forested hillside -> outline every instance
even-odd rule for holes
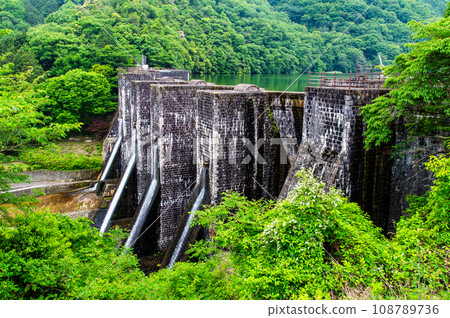
[[[270,0],[271,4],[279,11],[286,12],[292,21],[305,26],[312,32],[317,31],[321,32],[322,36],[330,41],[341,36],[342,32],[347,34],[338,41],[361,50],[368,61],[375,62],[379,53],[383,58],[384,64],[392,64],[392,60],[399,54],[404,51],[404,44],[409,43],[411,34],[407,24],[411,20],[430,22],[437,16],[442,16],[446,7],[446,0],[420,0],[416,1],[404,0],[321,0],[317,1],[307,0]],[[336,55],[341,56],[340,45],[334,45],[332,50]],[[335,65],[334,69],[343,69],[343,64]]]
[[[51,13],[57,11],[62,4],[64,4],[65,0],[2,0],[0,3],[0,29],[4,28],[18,30],[25,30],[31,26],[43,23],[46,16]]]
[[[356,62],[366,63],[377,62],[380,53],[386,65],[404,50],[403,45],[409,42],[411,33],[406,24],[410,19],[425,20],[435,20],[445,5],[445,0],[414,1],[396,0],[377,1],[376,5],[368,7],[368,1],[358,0],[347,1],[275,0],[220,0],[182,0],[178,1],[158,0],[108,0],[86,1],[83,7],[77,4],[81,2],[68,0],[60,7],[64,0],[4,0],[0,6],[1,16],[0,27],[16,30],[0,40],[0,53],[12,52],[5,62],[15,62],[17,71],[23,71],[31,64],[39,74],[41,68],[52,76],[61,75],[75,68],[89,70],[93,64],[108,64],[114,68],[135,64],[141,54],[147,55],[150,66],[184,68],[196,73],[277,73],[300,72],[312,64],[312,71],[334,70],[346,72],[354,70]],[[39,24],[45,17],[45,24]],[[28,29],[27,25],[37,25]]]
[[[299,73],[309,71],[354,71],[357,63],[378,63],[379,53],[385,64],[390,64],[397,55],[405,51],[404,44],[412,41],[406,22],[411,19],[433,21],[447,1],[382,0],[371,6],[364,0],[343,1],[269,0],[148,0],[89,0],[80,5],[80,0],[5,0],[0,3],[0,65],[10,74],[23,74],[29,82],[40,78],[34,87],[46,100],[39,108],[51,122],[84,122],[86,128],[95,118],[113,110],[117,96],[117,71],[119,67],[132,66],[139,62],[142,54],[146,55],[150,66],[188,69],[193,73],[221,74],[228,73]]]

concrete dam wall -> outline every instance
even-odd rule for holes
[[[382,228],[386,234],[394,233],[396,224],[407,207],[406,196],[409,194],[422,195],[428,190],[432,182],[431,173],[425,170],[423,164],[414,164],[416,154],[407,151],[404,155],[393,154],[392,147],[406,141],[405,125],[401,122],[397,122],[392,128],[394,132],[393,142],[365,151],[363,134],[366,129],[361,114],[361,107],[369,103],[375,98],[388,92],[387,90],[375,88],[351,88],[307,87],[305,94],[304,118],[301,144],[279,198],[284,198],[297,182],[296,174],[300,168],[311,169],[315,177],[325,184],[327,188],[332,186],[342,191],[349,201],[358,203],[364,211],[368,213],[374,224]],[[439,144],[433,146],[439,149]],[[413,144],[410,149],[414,148]]]
[[[308,87],[305,92],[272,92],[250,85],[224,86],[197,80],[189,81],[189,72],[178,70],[161,72],[135,69],[119,75],[119,104],[116,119],[107,139],[112,143],[121,131],[123,136],[115,176],[119,182],[125,183],[123,176],[127,171],[133,171],[127,178],[118,209],[111,212],[113,223],[123,219],[133,230],[136,240],[128,243],[140,255],[149,255],[158,251],[177,251],[181,256],[187,247],[178,243],[181,237],[189,244],[201,231],[187,231],[185,222],[189,219],[188,212],[201,201],[214,205],[219,204],[224,192],[232,190],[242,193],[249,199],[276,199],[286,197],[297,181],[296,172],[302,168],[312,169],[314,175],[328,187],[333,186],[341,190],[351,201],[359,203],[377,225],[390,232],[406,206],[405,194],[422,194],[431,182],[430,175],[414,166],[410,157],[392,157],[391,144],[366,152],[363,147],[364,124],[359,109],[387,91],[381,89]],[[399,122],[395,128],[395,143],[400,143],[405,135],[403,125]],[[164,262],[170,266],[178,258],[167,254]],[[105,148],[105,160],[109,157],[111,146]],[[130,158],[136,158],[131,170]]]
[[[135,248],[143,254],[167,250],[173,241],[194,190],[201,180],[202,168],[205,164],[209,167],[209,199],[212,204],[219,204],[224,191],[233,190],[243,193],[250,199],[268,198],[277,199],[290,168],[289,160],[294,158],[301,139],[304,93],[286,93],[280,98],[281,92],[269,92],[252,85],[225,86],[193,80],[189,81],[165,78],[157,79],[150,73],[119,73],[119,104],[117,118],[122,120],[123,138],[119,159],[117,178],[125,171],[130,157],[136,152],[135,171],[128,182],[118,210],[114,214],[113,219],[128,219],[132,224],[137,218],[136,211],[155,173],[152,168],[154,145],[158,150],[159,192],[145,222],[144,229],[151,225],[151,230],[136,241]],[[113,141],[118,131],[116,122],[108,138]],[[180,71],[181,78],[189,78]]]

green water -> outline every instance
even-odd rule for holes
[[[230,74],[208,75],[192,74],[191,79],[199,79],[215,83],[219,85],[235,85],[240,83],[253,84],[268,90],[283,91],[298,91],[303,92],[308,83],[308,74],[300,76],[299,74],[257,74],[235,75]]]

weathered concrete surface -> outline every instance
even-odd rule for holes
[[[197,112],[197,161],[202,162],[207,157],[210,163],[211,204],[219,204],[224,191],[233,190],[243,193],[249,198],[253,199],[266,198],[273,199],[278,196],[289,168],[288,157],[282,155],[283,147],[283,139],[288,143],[286,152],[292,155],[299,142],[300,131],[295,130],[296,124],[290,121],[295,117],[293,107],[303,108],[304,93],[292,93],[279,99],[281,92],[275,92],[257,91],[253,89],[241,91],[200,91]],[[197,167],[197,177],[201,170]],[[297,127],[302,126],[301,121]]]
[[[370,216],[375,225],[382,227],[386,234],[394,231],[396,223],[407,206],[406,199],[407,194],[423,195],[431,183],[431,174],[423,170],[423,166],[419,165],[415,167],[412,153],[408,152],[403,156],[397,155],[392,158],[392,145],[402,143],[406,137],[403,123],[398,122],[394,125],[395,137],[392,143],[367,151],[363,147],[363,133],[365,129],[360,111],[361,107],[369,103],[375,98],[387,92],[386,90],[372,89],[348,89],[307,87],[305,100],[302,141],[279,198],[284,198],[297,182],[296,173],[302,168],[311,169],[315,177],[326,184],[327,188],[333,186],[339,189],[353,202],[357,202]]]
[[[24,194],[30,195],[37,191],[41,192],[41,191],[45,194],[51,194],[64,192],[77,189],[91,185],[94,181],[88,180],[81,181],[67,182],[43,181],[27,183],[18,183],[10,185],[12,188],[9,192],[17,196]]]
[[[63,171],[41,170],[27,171],[22,174],[29,176],[31,182],[51,181],[66,182],[78,181],[87,180],[93,180],[97,179],[100,170],[94,169],[83,169],[85,170]]]
[[[256,87],[246,85],[244,91],[234,90],[235,86],[223,86],[201,81],[182,82],[167,78],[154,80],[151,74],[144,72],[119,75],[119,109],[117,117],[123,120],[124,141],[121,150],[119,170],[123,169],[131,153],[133,142],[137,144],[137,158],[135,182],[127,186],[127,193],[124,199],[128,203],[125,209],[132,211],[137,205],[151,179],[152,146],[156,144],[159,150],[159,166],[161,186],[157,203],[150,213],[148,224],[152,224],[157,237],[157,250],[165,250],[170,243],[197,181],[199,163],[203,162],[203,155],[200,151],[199,132],[212,120],[226,120],[227,114],[232,113],[231,118],[239,113],[231,106],[221,118],[215,117],[213,109],[206,110],[198,105],[203,92],[214,91],[216,95],[232,96],[245,110],[244,118],[238,119],[239,125],[248,126],[244,135],[228,126],[223,126],[226,142],[236,139],[236,145],[240,150],[257,144],[259,138],[264,138],[263,145],[259,150],[267,163],[256,162],[251,153],[241,151],[242,160],[248,159],[247,163],[236,162],[241,166],[238,170],[253,170],[254,182],[245,190],[251,198],[275,198],[279,192],[289,169],[289,159],[293,158],[301,138],[303,103],[304,93],[295,93],[267,92]],[[219,187],[211,183],[218,191],[242,188],[249,175],[239,182],[241,186],[236,187],[231,174],[219,179],[216,172],[216,179],[222,183]],[[234,158],[238,152],[229,149],[220,156]],[[130,213],[122,213],[122,217],[131,217]],[[252,145],[245,145],[245,137],[249,140]],[[114,143],[114,131],[109,137]],[[213,146],[216,153],[223,150]],[[132,135],[133,128],[136,128],[136,137]],[[281,152],[286,152],[283,160]],[[222,107],[220,111],[224,112],[226,107]]]
[[[167,249],[175,233],[193,190],[200,177],[201,166],[207,161],[209,165],[211,204],[219,204],[225,191],[234,190],[242,193],[251,199],[286,197],[289,191],[296,183],[296,172],[302,168],[311,169],[316,177],[329,187],[333,186],[339,189],[354,202],[358,202],[370,215],[375,224],[387,230],[405,208],[405,193],[422,193],[427,187],[429,175],[421,174],[413,165],[413,157],[391,157],[391,144],[365,152],[363,145],[364,124],[360,112],[360,108],[387,91],[357,88],[349,89],[308,87],[306,93],[280,92],[268,92],[253,85],[222,86],[200,81],[182,82],[167,78],[155,80],[153,72],[138,72],[119,75],[119,109],[117,117],[123,119],[124,141],[121,151],[119,171],[124,167],[134,145],[137,144],[137,167],[135,176],[127,187],[128,192],[124,200],[128,202],[127,211],[122,217],[130,218],[151,179],[152,146],[157,144],[159,152],[160,191],[144,228],[152,226],[151,235],[140,243],[144,251],[148,241],[152,242],[154,251]],[[403,126],[399,124],[396,128],[396,144],[404,138]],[[114,136],[113,131],[110,137],[112,143]],[[137,135],[132,134],[134,128]]]
[[[291,169],[288,179],[282,190],[281,197],[285,197],[290,189],[296,184],[296,173],[301,168],[312,169],[315,176],[326,183],[328,187],[332,185],[340,189],[347,195],[351,196],[353,185],[350,181],[350,167],[352,160],[358,161],[363,149],[362,138],[362,120],[359,108],[381,94],[380,90],[355,90],[307,87],[305,100],[302,143],[296,157],[295,163]]]
[[[429,191],[433,181],[433,173],[426,169],[424,164],[427,160],[423,159],[432,154],[442,153],[446,151],[441,142],[433,141],[427,138],[419,138],[408,142],[408,146],[401,151],[395,154],[392,158],[391,178],[390,189],[390,200],[389,205],[393,215],[392,220],[396,222],[409,206],[405,194],[422,195]],[[407,134],[403,121],[398,120],[393,128],[394,133],[393,144],[398,145],[403,145],[407,139]],[[394,232],[396,225],[392,222],[388,222],[387,226],[388,232]]]
[[[119,118],[122,120],[123,133],[123,139],[120,152],[120,157],[117,164],[117,176],[113,172],[112,177],[118,177],[123,172],[136,144],[137,150],[137,163],[138,171],[135,171],[131,177],[115,218],[131,218],[138,204],[140,198],[147,185],[145,182],[146,177],[151,172],[146,170],[146,166],[142,159],[148,158],[147,149],[151,149],[151,144],[148,144],[146,136],[149,130],[149,123],[145,121],[145,116],[150,116],[149,99],[140,96],[148,96],[150,84],[156,84],[160,85],[170,83],[175,83],[182,85],[187,83],[178,79],[161,77],[171,73],[166,72],[162,75],[161,70],[147,70],[137,69],[130,73],[120,73],[118,78],[119,86],[118,111],[112,131],[108,137],[111,138],[110,145],[106,147],[110,149],[118,130],[116,126]],[[182,79],[189,78],[189,71],[169,70],[176,76]],[[136,106],[142,104],[142,109]],[[136,135],[132,135],[135,130]]]
[[[138,164],[142,170],[138,174],[138,193],[142,191],[150,179],[151,148],[153,144],[158,145],[161,189],[161,198],[158,224],[159,229],[158,249],[165,250],[168,246],[173,236],[196,183],[196,162],[194,147],[196,140],[195,111],[197,104],[197,91],[202,90],[231,90],[232,86],[163,84],[165,85],[151,85],[148,98],[144,103],[149,103],[150,112],[139,112],[137,122],[138,126],[142,128],[149,115],[150,121],[145,129],[145,135],[139,134],[138,140],[143,145],[139,147]]]

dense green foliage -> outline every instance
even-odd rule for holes
[[[0,4],[0,29],[5,28],[19,30],[25,30],[31,26],[43,23],[46,16],[55,11],[64,3],[64,0],[2,0]]]
[[[88,122],[93,115],[99,115],[111,112],[116,108],[116,104],[110,100],[110,96],[111,90],[110,85],[106,77],[95,72],[86,72],[81,70],[75,69],[63,75],[47,80],[43,86],[49,102],[41,108],[44,114],[52,117],[53,122],[62,123],[69,123]]]
[[[34,148],[20,151],[19,159],[23,162],[28,163],[32,169],[59,170],[67,170],[92,169],[100,169],[102,164],[102,159],[101,155],[87,156],[83,154],[77,154],[61,151],[61,149],[54,145],[43,148]]]
[[[337,0],[333,1],[325,0],[320,1],[302,0],[273,0],[271,1],[278,9],[287,13],[292,21],[307,26],[310,31],[317,30],[323,32],[325,38],[329,41],[339,38],[338,42],[330,49],[330,53],[338,59],[347,59],[349,48],[361,50],[367,60],[377,64],[378,54],[382,56],[384,64],[391,64],[394,58],[404,50],[403,45],[410,42],[410,32],[407,27],[406,23],[412,20],[423,21],[431,20],[435,16],[442,16],[446,1],[435,1],[433,8],[423,1],[391,0],[381,0],[377,1],[369,0]],[[341,36],[344,31],[347,35]],[[335,67],[334,69],[341,70]]]
[[[10,188],[10,183],[26,181],[26,177],[20,175],[20,169],[13,166],[6,168],[3,164],[15,160],[14,156],[19,150],[32,145],[36,145],[47,144],[53,140],[65,137],[68,131],[79,127],[79,124],[46,124],[47,119],[38,109],[47,101],[38,92],[36,84],[27,80],[31,72],[14,74],[12,70],[13,65],[7,64],[0,67],[0,207],[0,211],[5,211],[3,204],[17,204],[29,199],[25,197],[17,197],[7,192]]]
[[[445,1],[433,0],[433,11],[429,1],[380,1],[373,6],[362,0],[340,1],[285,0],[281,1],[253,0],[223,0],[219,2],[211,0],[146,0],[140,1],[122,0],[76,1],[6,0],[0,8],[5,17],[0,28],[15,30],[0,36],[0,54],[8,54],[1,64],[12,63],[12,71],[16,73],[27,72],[31,66],[30,81],[44,74],[41,80],[49,102],[42,110],[56,122],[81,122],[88,125],[95,116],[112,110],[112,103],[117,97],[116,74],[119,67],[132,66],[139,62],[141,53],[146,55],[150,66],[188,69],[195,73],[297,73],[308,70],[316,71],[333,70],[346,72],[355,70],[357,63],[377,63],[379,53],[387,64],[404,51],[403,44],[410,42],[410,32],[405,23],[411,19],[430,21],[440,14]],[[104,78],[94,78],[94,73],[102,74],[109,84],[109,89]],[[75,80],[79,83],[78,87],[69,83]],[[83,96],[83,86],[89,87]]]
[[[61,75],[72,69],[77,68],[87,71],[94,64],[108,64],[115,68],[132,64],[139,61],[139,54],[146,54],[151,66],[184,68],[196,73],[273,73],[299,72],[307,68],[313,60],[318,59],[312,66],[312,70],[328,70],[349,71],[354,70],[356,62],[377,62],[379,52],[387,62],[403,51],[402,45],[408,42],[410,33],[405,23],[412,19],[427,20],[435,18],[440,12],[433,11],[421,1],[384,1],[371,7],[364,0],[342,1],[271,1],[276,8],[288,13],[278,12],[265,0],[249,0],[245,1],[225,0],[218,2],[211,0],[174,1],[152,0],[141,1],[121,0],[102,0],[88,3],[82,8],[70,1],[46,17],[44,24],[30,28],[23,40],[17,40],[18,34],[8,35],[0,44],[15,54],[22,51],[32,52],[44,70],[51,70],[51,75]],[[368,9],[346,35],[341,33],[349,27],[359,13]],[[437,1],[440,8],[446,1]]]
[[[37,84],[27,81],[28,73],[13,74],[11,69],[12,65],[6,64],[0,68],[0,152],[4,153],[13,151],[19,149],[25,145],[32,143],[46,143],[56,138],[63,137],[68,130],[79,127],[77,124],[65,124],[67,123],[44,125],[47,120],[45,116],[39,111],[43,104],[47,102],[41,95],[37,89]]]
[[[121,299],[133,297],[140,298],[139,283],[145,279],[144,275],[137,267],[137,258],[131,254],[117,247],[117,240],[125,236],[119,231],[111,231],[108,235],[100,236],[96,229],[91,228],[90,222],[86,219],[71,220],[66,216],[56,215],[46,212],[30,212],[11,218],[0,218],[0,299]]]
[[[0,218],[0,298],[5,299],[288,299],[328,299],[332,298],[399,299],[449,298],[448,285],[449,281],[448,248],[450,237],[448,212],[450,208],[450,158],[440,157],[432,160],[427,167],[436,174],[436,180],[428,196],[414,198],[407,215],[399,222],[397,235],[391,241],[383,237],[356,204],[350,203],[335,190],[325,193],[323,184],[316,182],[309,172],[300,171],[300,182],[286,200],[277,203],[260,201],[252,202],[235,193],[227,194],[221,205],[197,213],[197,223],[209,227],[215,234],[210,240],[196,243],[189,251],[201,261],[194,263],[177,263],[171,270],[165,269],[146,277],[137,268],[137,259],[130,253],[117,247],[118,240],[124,236],[116,230],[102,236],[83,219],[71,220],[67,217],[43,212],[28,212],[24,215]]]
[[[325,193],[323,184],[319,184],[309,173],[302,171],[299,177],[300,182],[290,195],[288,199],[277,204],[247,201],[244,197],[234,194],[228,195],[222,206],[198,213],[198,222],[204,226],[213,227],[216,234],[212,241],[200,243],[194,247],[195,255],[200,257],[226,249],[230,250],[229,257],[234,274],[239,282],[239,298],[254,299],[282,299],[329,298],[340,293],[346,287],[358,287],[363,284],[367,287],[378,288],[379,281],[387,274],[382,270],[373,270],[380,267],[387,252],[383,245],[384,241],[379,230],[374,227],[356,204],[349,203],[334,190]]]
[[[397,234],[393,242],[393,255],[402,255],[401,261],[394,256],[394,259],[397,263],[398,271],[393,277],[403,282],[403,290],[407,293],[417,292],[421,296],[438,294],[445,299],[450,299],[450,294],[448,287],[450,282],[448,256],[450,251],[449,247],[450,239],[449,217],[450,205],[450,158],[442,155],[438,157],[431,157],[430,161],[426,163],[427,169],[433,172],[436,179],[429,193],[423,197],[410,197],[410,208],[406,211],[408,216],[403,218],[397,227]]]
[[[399,222],[397,236],[390,240],[383,237],[356,204],[349,203],[334,190],[326,195],[323,185],[316,182],[309,173],[301,172],[299,185],[295,188],[287,200],[275,204],[249,201],[237,194],[228,194],[221,205],[198,213],[197,222],[212,229],[215,234],[211,241],[197,243],[191,250],[193,255],[207,260],[199,263],[179,263],[171,270],[163,270],[150,276],[151,298],[164,299],[326,299],[334,298],[399,299],[449,298],[448,285],[449,280],[448,251],[449,236],[448,213],[450,206],[450,161],[446,158],[435,158],[428,166],[436,175],[437,180],[428,196],[414,199],[415,203],[408,211],[409,216],[405,217]]]
[[[405,120],[410,137],[426,137],[441,138],[447,136],[450,130],[450,6],[445,16],[436,22],[428,25],[417,22],[410,22],[411,26],[415,32],[415,38],[425,40],[411,45],[413,49],[408,53],[402,54],[396,57],[395,64],[384,69],[384,73],[387,77],[385,86],[391,89],[388,95],[377,98],[373,103],[362,108],[367,124],[367,129],[365,142],[367,147],[389,141],[392,136],[391,124],[400,117]]]

